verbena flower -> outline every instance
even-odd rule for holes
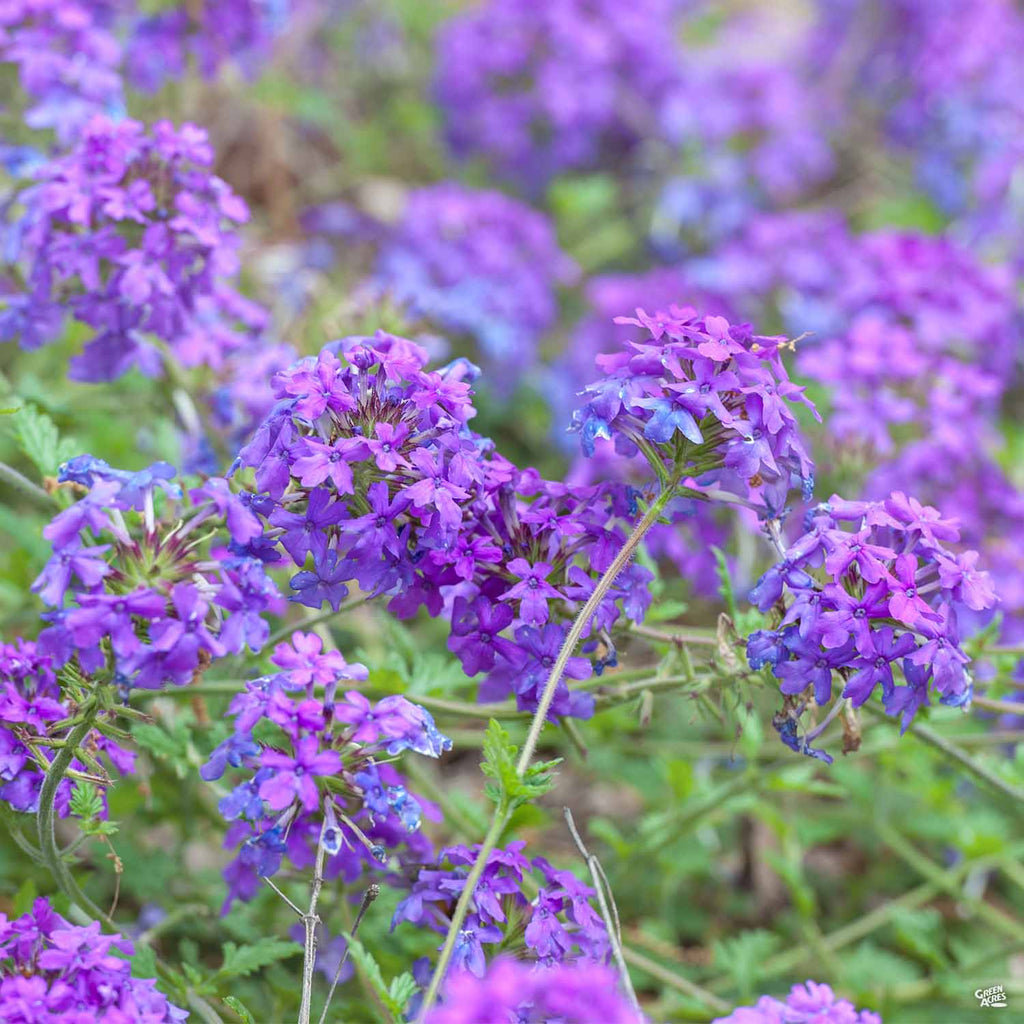
[[[443,993],[443,1001],[431,1009],[424,1024],[478,1024],[482,1021],[516,1021],[525,1024],[541,1024],[554,1020],[568,1024],[587,1024],[596,1020],[606,1024],[643,1024],[644,1019],[619,992],[615,972],[603,965],[591,963],[557,963],[551,966],[531,965],[503,956],[494,960],[483,978],[468,972],[451,972]]]
[[[339,651],[323,652],[320,638],[298,632],[276,648],[271,659],[282,671],[249,681],[228,707],[234,732],[213,750],[199,774],[211,784],[230,772],[234,787],[219,800],[220,812],[232,823],[224,843],[229,849],[240,845],[235,859],[224,872],[229,888],[225,911],[235,898],[250,899],[262,878],[275,874],[286,854],[298,869],[309,865],[321,835],[328,856],[325,877],[343,876],[349,884],[368,867],[387,863],[392,853],[401,861],[422,862],[430,853],[430,843],[418,832],[422,815],[435,813],[431,805],[409,793],[400,774],[388,761],[405,749],[436,757],[451,747],[451,742],[439,733],[428,711],[396,695],[372,703],[357,690],[339,691],[344,683],[366,681],[366,666],[347,663]]]
[[[626,9],[609,1],[558,0],[540,5],[524,0],[493,0],[458,16],[442,28],[438,41],[436,95],[446,120],[448,142],[457,156],[482,157],[500,174],[536,191],[561,170],[590,168],[637,145],[653,120],[666,88],[679,79],[679,52],[672,43],[677,5],[673,0],[642,0]]]
[[[33,814],[37,809],[46,766],[52,758],[53,744],[58,744],[69,734],[73,707],[63,696],[58,681],[55,659],[41,650],[39,644],[18,638],[12,643],[0,643],[0,797],[16,810]],[[80,758],[73,759],[70,766],[73,771],[89,771],[93,777],[103,770],[98,757],[108,762],[122,775],[132,773],[136,754],[125,749],[97,728],[88,733],[80,747],[89,754],[89,766]],[[54,804],[60,817],[69,815],[73,781],[66,776],[58,785]]]
[[[111,1024],[178,1024],[190,1016],[188,1012],[169,1003],[152,979],[133,978],[129,958],[134,952],[133,943],[121,936],[101,934],[98,922],[76,927],[55,912],[46,898],[36,899],[30,912],[11,920],[0,913],[0,1019],[7,1021],[102,1021]]]
[[[572,619],[626,539],[623,524],[636,515],[630,490],[617,484],[575,488],[541,479],[532,469],[521,473],[467,426],[475,413],[470,385],[473,375],[461,361],[437,371],[426,370],[426,352],[412,342],[379,332],[375,337],[344,339],[277,376],[278,403],[240,454],[239,465],[252,467],[258,496],[249,503],[269,524],[266,536],[279,542],[300,571],[292,578],[293,599],[314,608],[326,603],[336,609],[354,580],[365,593],[390,597],[389,611],[406,618],[422,607],[452,623],[449,645],[470,673],[489,672],[481,696],[498,700],[514,691],[522,707],[533,707]],[[614,649],[610,632],[624,615],[638,622],[650,602],[648,571],[638,565],[622,575],[589,625],[588,637]],[[554,714],[588,715],[593,699],[584,692],[571,693],[563,678],[555,695]],[[572,660],[568,677],[581,680],[591,673],[589,660]]]
[[[133,366],[150,375],[161,374],[163,358],[152,337],[169,346],[183,364],[206,363],[219,367],[228,353],[247,344],[254,311],[226,283],[238,270],[236,225],[249,219],[247,207],[222,179],[211,173],[213,154],[206,131],[188,123],[179,128],[163,120],[148,130],[138,122],[95,116],[72,149],[37,170],[37,183],[19,196],[25,211],[18,235],[25,287],[5,297],[6,308],[0,315],[0,340],[18,339],[24,348],[35,348],[61,337],[66,314],[89,329],[91,335],[82,352],[71,359],[70,374],[74,379],[93,382],[114,379]],[[243,330],[228,329],[241,321]]]
[[[812,464],[802,441],[789,403],[800,402],[814,408],[803,395],[803,388],[790,382],[780,357],[786,339],[754,335],[748,325],[733,326],[723,316],[700,317],[690,308],[671,307],[668,313],[650,316],[641,309],[634,318],[621,318],[620,322],[635,327],[639,340],[629,341],[614,355],[597,357],[605,376],[583,390],[585,405],[574,414],[573,428],[579,432],[584,453],[593,454],[598,439],[611,440],[621,455],[643,454],[661,476],[671,471],[685,478],[688,491],[697,496],[707,486],[735,494],[738,500],[772,516],[780,514],[792,485],[808,494],[813,483]]]
[[[533,363],[540,338],[554,324],[558,313],[556,285],[572,281],[577,270],[559,248],[551,223],[541,213],[498,192],[469,190],[453,182],[413,190],[399,225],[388,234],[377,259],[374,282],[416,316],[424,317],[444,331],[468,335],[474,339],[484,360],[511,373],[515,383]],[[496,385],[507,388],[502,376],[495,376]]]
[[[157,11],[132,18],[126,28],[125,73],[131,85],[147,92],[155,91],[167,81],[184,77],[193,61],[203,78],[213,79],[225,64],[233,64],[252,77],[270,55],[273,41],[287,25],[291,2],[269,4],[260,0],[222,0],[216,4],[195,6],[187,3],[167,4]]]
[[[770,996],[762,996],[753,1006],[737,1008],[726,1017],[715,1018],[714,1024],[882,1024],[882,1016],[869,1010],[858,1010],[847,1000],[839,999],[827,984],[820,984],[810,980],[803,984],[794,985],[784,1002]]]
[[[186,496],[174,481],[175,470],[164,462],[137,472],[119,471],[93,456],[82,455],[62,465],[58,480],[89,491],[45,526],[43,534],[53,545],[53,553],[32,587],[53,610],[43,616],[49,623],[38,643],[60,666],[74,658],[82,671],[124,687],[158,688],[170,683],[183,686],[218,657],[261,648],[270,630],[263,616],[279,597],[260,560],[244,553],[263,533],[259,520],[220,479],[211,479]],[[157,510],[157,492],[162,492],[161,509]]]
[[[977,569],[975,552],[957,552],[951,547],[959,538],[958,524],[898,491],[882,501],[848,502],[836,496],[808,512],[806,532],[785,551],[785,557],[760,578],[749,598],[778,624],[776,630],[753,632],[748,641],[748,659],[754,669],[770,664],[782,690],[793,702],[809,689],[820,706],[832,700],[838,678],[841,696],[859,707],[879,689],[887,712],[901,715],[904,731],[931,689],[945,705],[969,705],[972,688],[968,657],[959,644],[957,609],[985,610],[997,600],[987,573]],[[783,736],[788,745],[800,750],[790,715]]]
[[[122,80],[118,69],[123,52],[113,28],[114,4],[103,2],[77,2],[66,0],[13,0],[0,10],[0,62],[17,66],[21,89],[31,104],[23,116],[29,128],[53,130],[60,142],[65,144],[74,140],[88,121],[97,114],[117,115],[123,111],[124,102]]]
[[[595,892],[570,872],[556,869],[541,856],[529,861],[524,855],[525,842],[515,841],[490,853],[453,954],[453,967],[483,977],[488,957],[498,951],[529,956],[548,966],[567,960],[597,963],[606,961],[611,950],[603,921],[589,903]],[[442,851],[433,865],[421,869],[408,894],[399,904],[392,919],[392,929],[404,921],[445,933],[452,911],[480,847],[453,846]],[[524,880],[528,876],[543,883],[534,896],[524,893]]]

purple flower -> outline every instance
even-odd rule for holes
[[[563,596],[546,580],[552,570],[552,565],[542,561],[531,565],[525,558],[517,558],[508,563],[508,571],[520,580],[501,596],[500,601],[519,600],[519,616],[528,625],[543,626],[549,619],[548,600]]]
[[[459,657],[466,673],[471,676],[493,668],[498,657],[514,663],[519,657],[519,648],[510,640],[498,634],[513,623],[514,613],[508,605],[492,603],[483,597],[476,598],[471,605],[462,597],[456,599],[452,620],[452,632],[448,642],[448,648]]]
[[[713,1024],[882,1024],[881,1016],[868,1010],[857,1011],[849,1001],[838,999],[830,986],[809,980],[804,984],[795,984],[784,1002],[769,996],[762,996],[754,1006],[738,1008],[726,1017],[716,1018]]]
[[[832,697],[832,671],[847,664],[854,649],[854,641],[848,638],[842,646],[822,650],[817,641],[808,641],[792,636],[787,637],[786,646],[792,658],[776,664],[774,670],[777,677],[781,679],[780,689],[783,693],[793,695],[800,693],[809,686],[813,686],[816,703],[825,705]]]
[[[284,810],[296,797],[306,811],[313,811],[319,804],[319,792],[314,777],[320,775],[332,775],[340,772],[342,763],[337,751],[319,749],[319,742],[316,736],[307,736],[294,742],[294,756],[272,749],[263,750],[261,763],[264,767],[275,769],[275,774],[260,785],[259,794],[273,810]]]
[[[312,551],[315,558],[323,559],[326,555],[328,539],[326,531],[345,517],[346,509],[342,502],[331,502],[331,492],[324,488],[318,488],[310,491],[306,510],[302,513],[294,513],[279,508],[270,515],[270,523],[283,529],[280,541],[296,564],[301,567],[308,553]]]

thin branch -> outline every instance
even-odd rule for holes
[[[372,883],[365,892],[353,926],[350,933],[351,938],[355,938],[362,920],[370,905],[380,895],[380,886],[376,883]],[[328,1011],[350,951],[350,944],[346,942],[346,948],[337,968],[321,1015],[319,1019],[319,1024],[325,1024]]]
[[[324,835],[327,828],[327,823],[325,818],[318,841],[308,912],[301,914],[305,932],[301,1000],[298,1020],[298,1024],[310,1024],[311,1005],[316,955],[316,928],[320,921],[317,911],[318,904],[323,884],[323,871],[325,859]]]
[[[634,1008],[639,1012],[640,1007],[623,953],[619,917],[613,894],[597,858],[589,852],[575,824],[571,810],[567,805],[563,810],[565,822],[577,848],[589,870],[608,935],[615,961],[626,993]]]
[[[303,911],[268,877],[262,876],[264,881],[284,902],[300,919],[305,917]]]
[[[274,644],[288,637],[295,631],[309,629],[355,608],[369,601],[371,597],[364,595],[349,600],[340,604],[337,611],[320,612],[293,623],[287,623],[270,635],[264,646],[268,648]]]

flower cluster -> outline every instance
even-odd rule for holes
[[[91,456],[82,455],[61,466],[59,481],[88,490],[79,500],[56,515],[43,532],[54,552],[32,587],[52,610],[44,615],[49,624],[40,635],[40,646],[61,666],[74,657],[80,669],[91,676],[100,673],[120,687],[161,688],[169,683],[184,685],[218,657],[261,648],[270,630],[264,616],[278,601],[277,589],[264,570],[263,561],[249,553],[262,535],[262,524],[221,479],[212,478],[186,496],[174,481],[175,470],[162,462],[137,472],[120,471]]]
[[[820,730],[800,738],[795,725],[803,706],[795,701],[809,689],[820,706],[833,699],[835,673],[842,679],[841,697],[859,707],[880,687],[887,713],[902,716],[904,730],[933,689],[944,705],[968,705],[973,691],[968,658],[959,644],[956,607],[982,610],[993,606],[995,597],[988,575],[976,568],[977,552],[956,553],[947,546],[959,540],[957,523],[896,491],[883,502],[846,501],[836,496],[809,512],[805,533],[785,551],[783,559],[762,576],[749,597],[759,610],[779,615],[778,628],[753,632],[747,642],[747,658],[754,669],[771,664],[782,692],[792,699],[797,712],[775,722],[785,742],[795,750],[831,760],[808,744]],[[903,686],[894,681],[895,668],[902,668]]]
[[[347,338],[277,376],[278,403],[240,455],[240,464],[254,468],[258,492],[251,506],[269,521],[268,533],[301,570],[292,578],[293,599],[316,609],[326,603],[336,610],[354,579],[365,593],[390,595],[389,610],[405,618],[421,607],[451,620],[450,646],[469,674],[490,673],[483,697],[496,700],[514,690],[522,707],[534,707],[570,622],[626,539],[618,522],[635,514],[627,487],[616,485],[576,488],[543,480],[533,471],[520,472],[493,450],[493,444],[470,431],[472,367],[459,361],[440,371],[427,371],[425,351],[409,341],[380,333],[373,338]],[[590,624],[592,641],[602,640],[608,650],[599,668],[615,659],[608,633],[623,613],[638,622],[648,607],[650,572],[636,564],[623,572]],[[588,694],[570,693],[563,679],[553,707],[556,714],[588,715],[594,704]],[[589,659],[572,658],[566,675],[579,680],[592,673]]]
[[[452,968],[484,977],[488,951],[517,952],[548,965],[568,960],[600,963],[605,961],[611,951],[604,923],[588,902],[596,893],[569,871],[556,869],[541,856],[529,861],[522,853],[526,843],[518,841],[490,852],[482,875],[473,894],[471,910],[462,927],[453,953]],[[434,866],[422,868],[409,894],[397,905],[391,928],[404,921],[446,932],[450,916],[481,847],[454,846],[443,850]],[[523,893],[525,878],[534,881],[535,872],[543,881],[532,899]]]
[[[791,487],[797,484],[807,496],[813,484],[812,463],[803,445],[789,402],[802,402],[814,410],[801,388],[789,380],[779,354],[787,343],[784,338],[753,335],[749,325],[732,325],[722,316],[699,317],[692,308],[671,307],[668,313],[650,316],[640,308],[635,317],[618,320],[646,332],[641,340],[627,342],[620,352],[596,360],[606,376],[583,391],[586,404],[574,414],[573,428],[580,433],[584,454],[593,455],[597,439],[613,440],[619,455],[643,454],[662,478],[673,475],[698,496],[708,487],[733,494],[740,501],[774,516],[783,508]]]
[[[364,682],[369,674],[363,664],[348,664],[338,650],[325,651],[319,636],[296,632],[290,642],[277,645],[271,659],[280,671],[248,682],[228,707],[235,731],[214,749],[200,773],[208,783],[220,779],[228,768],[244,769],[247,777],[221,798],[218,808],[231,823],[225,842],[228,849],[241,844],[236,858],[224,871],[230,889],[226,909],[235,898],[251,899],[261,879],[277,872],[285,853],[299,870],[311,864],[319,841],[328,855],[324,877],[343,876],[349,884],[369,865],[387,863],[389,848],[419,864],[431,853],[429,843],[418,831],[424,807],[408,790],[388,760],[406,750],[438,758],[452,743],[438,732],[428,711],[400,696],[388,696],[373,704],[357,690],[337,693],[342,681]]]
[[[242,346],[263,323],[262,311],[236,294],[225,282],[238,268],[236,225],[248,219],[246,204],[211,170],[214,155],[205,130],[186,123],[180,129],[163,120],[148,130],[138,122],[97,116],[89,122],[73,149],[39,168],[36,183],[19,197],[25,209],[19,233],[19,259],[24,265],[24,288],[5,297],[6,308],[0,315],[0,340],[19,339],[24,348],[35,348],[60,337],[66,312],[93,332],[82,353],[71,360],[70,376],[83,382],[112,380],[134,365],[151,376],[161,373],[163,354],[151,337],[171,348],[181,363],[221,365],[225,351]],[[227,329],[226,323],[240,322],[246,330]]]
[[[857,1010],[849,1001],[837,998],[830,986],[808,980],[805,985],[795,984],[784,1002],[770,996],[762,996],[754,1006],[737,1008],[726,1017],[716,1018],[714,1024],[882,1024],[882,1016],[869,1010]]]
[[[133,943],[119,935],[103,935],[97,921],[83,927],[74,926],[54,911],[46,899],[37,899],[31,911],[13,920],[0,913],[0,1019],[21,1024],[47,1024],[52,1021],[93,1022],[100,1024],[178,1024],[188,1018],[188,1012],[170,1004],[152,979],[132,978],[129,958],[134,951]]]
[[[818,24],[807,38],[808,59],[819,80],[838,92],[829,100],[832,110],[856,109],[861,120],[870,117],[892,153],[910,162],[915,184],[927,194],[939,211],[952,219],[962,234],[976,243],[992,243],[996,251],[1019,262],[1024,254],[1019,241],[1024,212],[1017,183],[1024,156],[1020,134],[1010,128],[1024,116],[1024,74],[1019,57],[1024,41],[1024,18],[1017,4],[1003,0],[884,0],[869,12],[862,5],[821,1]]]
[[[457,972],[449,975],[442,1003],[432,1008],[423,1024],[478,1024],[485,1021],[503,1024],[508,1020],[525,1024],[543,1024],[555,1020],[562,1024],[587,1024],[596,1020],[606,1024],[643,1024],[644,1017],[620,994],[615,973],[604,965],[589,963],[556,964],[549,967],[532,966],[508,957],[499,957],[489,967],[487,974],[480,979],[468,972]],[[874,1024],[866,1020],[861,1024]]]
[[[41,651],[37,643],[18,638],[14,643],[0,643],[0,798],[16,810],[26,813],[36,813],[44,776],[43,765],[36,755],[43,752],[49,760],[52,746],[60,743],[70,730],[72,706],[61,695],[53,658]],[[95,728],[85,737],[80,746],[83,753],[70,764],[73,772],[102,770],[98,758],[101,754],[123,775],[133,772],[135,755]],[[64,817],[69,814],[72,782],[67,776],[57,786],[54,803],[59,816]]]
[[[483,6],[456,17],[443,28],[438,41],[436,94],[447,121],[447,138],[454,152],[461,157],[483,156],[501,174],[536,191],[561,170],[588,168],[635,145],[655,121],[663,93],[679,76],[679,52],[671,43],[678,4],[675,0],[641,0],[626,8],[612,0],[552,0],[541,5],[527,0],[489,0]]]
[[[412,191],[402,221],[388,238],[379,255],[374,280],[414,314],[428,318],[442,328],[472,336],[487,360],[514,368],[518,375],[532,363],[540,336],[554,323],[558,311],[554,285],[573,279],[574,266],[559,250],[552,226],[544,215],[498,192],[469,190],[451,182]]]
[[[111,27],[114,4],[108,0],[101,2],[80,2],[65,0],[13,0],[0,8],[0,62],[14,64],[18,69],[21,88],[33,104],[24,114],[25,125],[36,130],[52,129],[61,143],[71,142],[91,118],[98,114],[116,115],[123,111],[122,84],[118,68],[123,51]]]
[[[157,11],[133,19],[127,29],[130,40],[126,48],[125,73],[131,85],[146,92],[156,91],[167,81],[185,76],[191,57],[204,78],[213,79],[225,63],[234,63],[251,76],[268,56],[272,42],[287,21],[291,1],[268,3],[264,0],[219,0],[212,4],[179,3],[160,6]]]

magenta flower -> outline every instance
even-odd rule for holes
[[[294,756],[272,749],[265,749],[260,762],[264,767],[276,769],[275,774],[260,785],[259,794],[273,810],[280,811],[287,807],[294,799],[298,799],[307,812],[315,810],[319,803],[319,793],[314,776],[335,775],[341,770],[342,763],[339,754],[333,750],[320,751],[318,737],[310,735],[296,741]]]
[[[548,600],[561,598],[561,593],[546,580],[552,569],[552,565],[542,561],[531,565],[525,558],[517,558],[508,563],[508,570],[521,580],[503,594],[499,600],[504,601],[520,600],[519,616],[525,623],[535,626],[543,626],[549,619]]]

